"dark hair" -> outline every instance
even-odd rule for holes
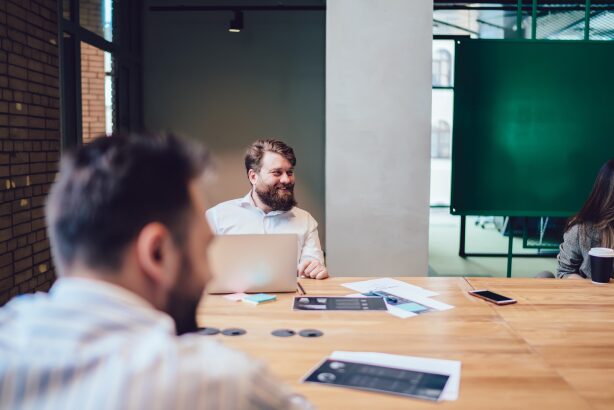
[[[246,173],[252,168],[255,172],[259,172],[261,168],[262,159],[266,151],[267,152],[271,152],[279,154],[289,161],[293,167],[296,165],[296,158],[293,149],[282,141],[273,139],[259,139],[250,145],[246,151],[245,160]]]
[[[600,169],[591,192],[588,198],[579,212],[568,221],[567,228],[568,229],[577,224],[590,223],[602,233],[602,246],[610,247],[614,247],[614,159],[610,159]]]
[[[164,224],[170,231],[175,241],[180,244],[184,241],[187,212],[191,206],[189,183],[204,172],[208,161],[208,154],[204,147],[172,135],[141,135],[100,137],[92,142],[62,156],[59,175],[50,192],[46,206],[47,225],[55,262],[61,270],[66,265],[70,265],[77,257],[89,267],[115,269],[120,266],[125,248],[146,224],[156,221]]]

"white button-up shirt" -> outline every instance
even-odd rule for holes
[[[312,216],[305,210],[295,207],[288,211],[274,211],[266,213],[256,206],[251,196],[251,192],[242,198],[232,200],[221,203],[207,210],[207,218],[215,234],[274,234],[289,233],[298,235],[299,249],[299,262],[306,260],[317,260],[324,265],[324,257],[321,247],[317,228],[318,224]]]
[[[0,310],[0,409],[257,409],[302,408],[308,404],[271,377],[262,364],[205,336],[194,334],[176,336],[174,323],[170,316],[155,309],[146,301],[128,290],[102,281],[80,278],[60,278],[48,294],[42,293],[17,297]]]

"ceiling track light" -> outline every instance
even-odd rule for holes
[[[243,14],[241,11],[235,10],[234,13],[234,19],[230,20],[228,32],[240,32],[243,28]]]

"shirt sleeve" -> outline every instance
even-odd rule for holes
[[[562,278],[569,274],[573,273],[578,274],[583,260],[579,240],[579,226],[577,223],[564,233],[563,243],[560,246],[560,250],[557,256],[558,266],[556,278]]]
[[[254,365],[253,384],[248,398],[249,408],[255,410],[284,409],[294,410],[303,409],[303,410],[314,409],[312,405],[305,397],[293,392],[285,385],[274,379],[268,372],[263,364],[258,363]]]
[[[182,353],[179,376],[174,379],[175,389],[170,389],[175,399],[171,408],[215,409],[276,410],[314,409],[313,405],[304,397],[294,392],[284,383],[272,375],[264,363],[248,356],[242,352],[231,349],[213,341],[203,341],[200,335],[183,335],[184,348]],[[172,361],[167,366],[176,367]]]
[[[209,208],[206,212],[206,218],[212,231],[214,234],[218,234],[217,219],[217,215],[215,207],[211,208]]]
[[[300,263],[306,260],[318,260],[321,264],[325,265],[323,250],[322,252],[318,231],[318,225],[314,218],[309,214],[309,220],[308,231],[305,238],[301,252],[301,255],[299,259],[299,263]]]

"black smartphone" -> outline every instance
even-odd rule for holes
[[[499,305],[503,305],[512,304],[517,302],[516,300],[496,293],[488,290],[474,290],[468,292],[472,295],[481,298],[495,304]]]

